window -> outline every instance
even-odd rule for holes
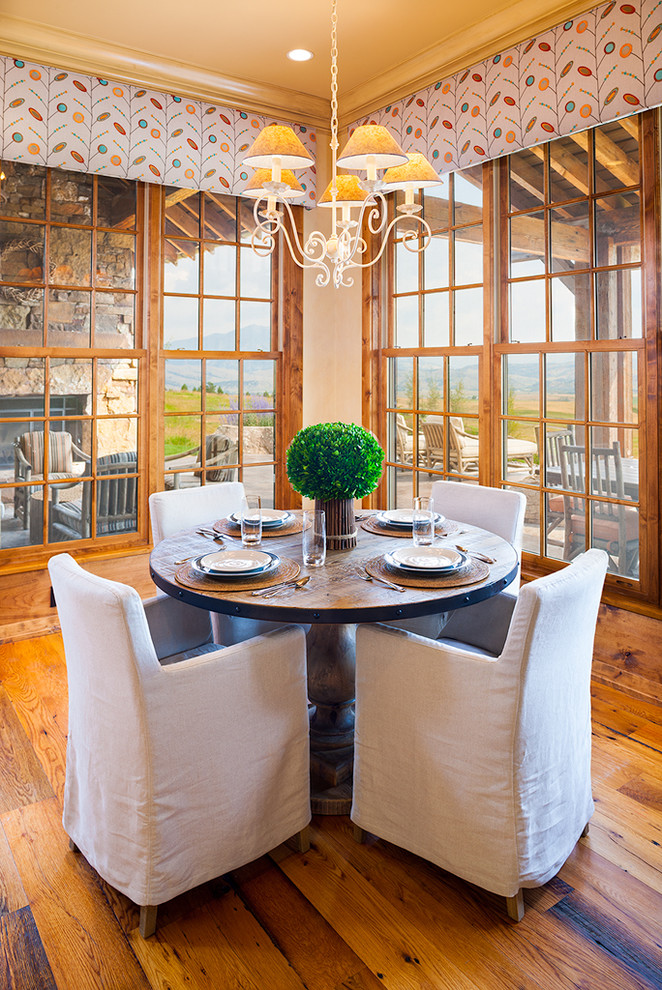
[[[241,479],[249,492],[261,495],[264,506],[273,506],[275,498],[278,412],[276,400],[282,354],[278,351],[277,255],[256,256],[249,241],[254,227],[252,204],[230,196],[165,188],[163,246],[164,450],[165,485],[176,488]]]
[[[426,190],[422,197],[423,215],[433,233],[426,250],[421,253],[419,240],[396,239],[392,252],[393,289],[386,307],[391,316],[386,331],[387,345],[381,350],[387,395],[388,498],[391,505],[410,505],[414,494],[425,494],[433,481],[441,477],[477,479],[479,463],[478,419],[480,368],[486,311],[490,305],[484,291],[485,253],[485,228],[482,166],[445,176],[442,185]]]
[[[658,393],[659,198],[660,186],[656,112],[646,112],[522,151],[501,160],[445,177],[443,185],[422,195],[423,212],[433,230],[431,244],[423,254],[409,253],[403,241],[395,241],[378,272],[365,277],[372,309],[364,324],[372,332],[372,348],[364,366],[366,393],[381,397],[375,408],[366,404],[366,419],[387,442],[387,491],[380,496],[386,504],[408,506],[439,477],[516,489],[525,494],[524,570],[536,574],[595,545],[609,554],[608,591],[651,602],[659,600],[657,453]]]
[[[143,194],[134,182],[5,162],[0,215],[0,548],[9,549],[99,538],[137,542],[139,524],[138,495],[141,489],[138,473],[141,422],[139,403],[145,364],[139,322],[141,273],[140,206]]]
[[[635,116],[513,155],[503,163],[502,176],[508,192],[508,204],[502,215],[502,244],[509,244],[509,255],[503,261],[507,290],[502,318],[503,346],[498,348],[502,370],[500,483],[521,489],[527,497],[524,548],[539,556],[568,560],[592,545],[608,550],[610,572],[636,582],[640,573],[640,499],[645,408],[640,396],[646,395],[645,326],[642,271],[643,239],[641,196],[639,117]],[[506,447],[534,453],[532,458],[505,456]]]

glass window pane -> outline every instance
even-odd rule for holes
[[[511,212],[529,210],[537,206],[542,205],[544,193],[544,159],[540,149],[535,148],[528,150],[523,150],[509,157],[509,195]]]
[[[408,296],[395,299],[395,345],[401,347],[417,347],[419,343],[418,324],[418,296]]]
[[[625,422],[636,423],[638,419],[637,355],[631,352],[605,352],[591,354],[590,359],[591,389],[591,419],[609,422]]]
[[[92,414],[92,397],[93,393],[92,376],[92,360],[79,358],[73,359],[51,357],[49,364],[50,372],[49,386],[50,398],[49,410],[51,415],[79,416]],[[72,424],[67,427],[74,437],[75,442],[80,445],[81,423]]]
[[[48,542],[54,543],[91,538],[91,502],[93,486],[92,481],[86,481],[62,492],[56,486],[48,488],[49,509]],[[30,528],[34,528],[34,520],[40,513],[43,520],[43,493],[40,492],[39,505],[33,504],[34,512]]]
[[[412,409],[414,404],[413,391],[413,359],[408,357],[389,359],[391,377],[391,394],[389,398],[389,404],[402,409]]]
[[[597,335],[599,339],[642,338],[643,333],[642,306],[642,286],[641,269],[635,268],[601,272],[595,273],[596,287],[596,315]]]
[[[544,355],[545,379],[545,417],[563,420],[583,419],[585,408],[585,379],[583,354],[562,353]]]
[[[199,294],[199,245],[191,242],[177,242],[173,241],[169,244],[174,245],[174,251],[167,251],[165,256],[164,269],[164,291],[185,294]]]
[[[601,426],[591,428],[591,444],[593,455],[593,468],[591,484],[591,492],[606,497],[612,496],[634,502],[639,502],[639,432],[635,430]]]
[[[482,225],[478,225],[460,229],[454,233],[455,285],[463,285],[483,282],[483,244]]]
[[[135,306],[136,296],[127,293],[115,292],[99,292],[95,293],[95,327],[94,342],[97,347],[110,348],[135,348]]]
[[[444,357],[420,357],[418,361],[418,409],[432,411],[443,410],[444,406]]]
[[[236,304],[234,300],[203,299],[203,350],[235,350],[236,345],[235,334]]]
[[[164,466],[166,471],[187,471],[188,473],[171,479],[166,476],[165,482],[167,487],[173,487],[177,488],[200,484],[200,472],[195,473],[190,469],[200,465],[201,423],[200,418],[196,416],[166,416],[164,422]]]
[[[50,289],[48,295],[48,333],[47,342],[50,347],[90,347],[91,318],[91,306],[92,296],[90,292],[58,289]]]
[[[398,241],[395,245],[395,293],[415,292],[418,288],[418,270],[419,272],[418,260],[419,256],[417,252],[409,249],[406,244],[410,242]]]
[[[449,247],[448,234],[437,234],[432,237],[423,255],[425,289],[446,288],[449,283]]]
[[[554,342],[562,341],[590,339],[590,275],[587,273],[578,275],[565,275],[553,279],[550,284],[552,313],[551,338]]]
[[[87,286],[91,285],[91,252],[92,236],[90,231],[53,227],[50,231],[49,259],[50,267],[49,283],[53,284]]]
[[[238,442],[238,427],[236,423],[231,424],[227,421],[230,417],[212,417],[207,419],[206,426],[207,433],[204,446],[205,456],[205,485],[238,480],[238,465],[240,461]]]
[[[240,261],[240,294],[242,298],[253,298],[270,299],[272,294],[271,280],[272,276],[271,255],[261,256],[254,253],[250,247],[241,248]]]
[[[608,572],[621,575],[636,580],[639,576],[639,509],[633,506],[626,506],[605,502],[591,501],[590,505],[591,513],[591,546],[606,550],[609,558]]]
[[[131,234],[99,231],[97,235],[97,248],[96,285],[120,289],[134,289],[136,285],[135,258],[135,236]]]
[[[28,346],[39,347],[43,346],[43,332],[44,288],[21,288],[17,286],[0,286],[0,343],[4,346]]]
[[[236,223],[237,199],[232,196],[223,195],[219,193],[203,193],[204,211],[204,227],[203,236],[210,239],[236,242]]]
[[[540,554],[540,528],[539,524],[540,508],[540,501],[538,492],[510,487],[510,490],[515,490],[520,491],[524,494],[526,501],[526,505],[523,532],[523,550],[535,554]]]
[[[96,474],[111,474],[118,470],[115,466],[115,460],[110,460],[110,455],[121,453],[137,452],[138,423],[136,418],[120,418],[100,419],[97,423],[97,455]],[[127,459],[116,459],[118,463],[123,464],[122,473],[136,470],[136,466]]]
[[[504,355],[503,366],[504,381],[503,386],[503,396],[504,412],[511,416],[529,415],[538,416],[540,391],[539,374],[539,360],[537,354]]]
[[[5,282],[43,282],[44,228],[37,225],[28,225],[2,221],[0,225],[0,279]],[[3,294],[6,298],[6,289]]]
[[[241,350],[254,351],[258,350],[271,351],[271,303],[241,301],[240,305],[239,346]]]
[[[257,361],[249,360],[244,362],[243,369],[244,404],[246,408],[261,409],[268,409],[275,407],[275,385],[276,363],[271,360]]]
[[[134,414],[138,412],[138,395],[139,363],[137,359],[99,358],[96,364],[96,412],[100,415]]]
[[[45,385],[44,359],[33,357],[6,357],[0,357],[0,416],[13,417],[36,417],[44,415],[45,407],[44,397]],[[23,428],[19,432],[25,432]]]
[[[638,192],[629,192],[595,200],[596,264],[601,267],[641,261],[640,197]]]
[[[454,322],[454,346],[465,346],[470,344],[483,345],[483,288],[474,288],[455,291],[453,295],[455,315]]]
[[[595,188],[597,192],[638,184],[640,180],[639,161],[638,115],[633,115],[628,118],[628,130],[617,119],[594,130],[595,144]],[[634,128],[635,134],[631,133]]]
[[[518,343],[544,342],[546,338],[545,297],[545,283],[542,279],[516,283],[510,285],[510,341]]]
[[[449,293],[445,291],[426,294],[423,297],[424,336],[423,347],[441,347],[448,346],[450,338]]]
[[[505,420],[503,425],[501,457],[503,466],[505,460],[505,477],[510,481],[526,482],[534,479],[538,460],[538,448],[536,442],[536,424],[530,421],[518,420]],[[533,401],[531,408],[523,408],[520,412],[532,415],[538,415],[537,402]]]
[[[263,465],[259,466],[242,468],[242,478],[246,492],[250,494],[260,495],[262,500],[262,506],[265,508],[274,508],[275,469],[273,465]]]
[[[238,198],[239,224],[239,236],[242,243],[250,243],[254,233],[257,229],[255,221],[254,211],[256,204],[253,199]],[[233,237],[228,237],[229,240],[233,240]]]
[[[163,298],[164,318],[164,349],[182,349],[197,350],[198,344],[198,298],[167,296]]]
[[[51,170],[50,221],[82,225],[92,225],[93,189],[93,176],[84,172],[70,172],[55,168]]]
[[[446,173],[440,176],[440,184],[424,190],[423,195],[423,216],[433,232],[446,229],[449,224],[449,175]]]
[[[97,197],[97,224],[101,227],[117,227],[121,222],[125,229],[136,229],[137,225],[136,210],[136,193],[137,187],[135,182],[119,178],[104,176],[98,176]]]
[[[482,183],[483,165],[477,165],[464,169],[460,172],[453,173],[453,187],[454,221],[456,225],[476,222],[482,219],[482,206],[483,202]]]
[[[558,202],[577,198],[581,196],[587,196],[589,192],[588,169],[588,151],[577,143],[572,137],[561,137],[549,143],[550,193],[550,202]]]
[[[205,363],[206,383],[205,408],[208,413],[229,410],[236,410],[238,406],[239,384],[239,362],[235,360],[207,360]]]
[[[544,261],[545,255],[545,224],[544,213],[540,212],[531,214],[513,217],[509,222],[510,230],[510,277],[522,277],[544,273],[545,269]]]
[[[197,360],[165,360],[165,403],[164,407],[166,412],[181,412],[201,409],[201,362]]]
[[[2,184],[2,201],[0,205],[0,211],[3,215],[40,220],[45,218],[46,167],[31,165],[3,160],[2,167],[6,177]]]
[[[448,371],[449,377],[448,390],[448,410],[455,415],[464,414],[477,414],[479,408],[478,397],[479,375],[479,366],[478,357],[457,356],[448,358]]]
[[[273,461],[275,452],[275,412],[252,411],[244,413],[243,420],[242,443],[242,460],[244,464]]]
[[[589,216],[588,200],[550,210],[550,236],[551,270],[555,272],[566,271],[573,268],[588,268],[590,263]]]
[[[545,442],[544,451],[540,451],[544,458],[544,462],[541,473],[545,486],[559,489],[562,485],[561,465],[562,445],[571,446],[584,446],[585,440],[584,429],[571,424],[560,422],[549,422],[543,425]],[[563,506],[558,500],[548,507],[548,511],[563,513]]]
[[[200,237],[200,194],[194,191],[177,187],[165,187],[165,237],[172,236]]]
[[[412,508],[413,504],[414,490],[414,472],[410,469],[398,466],[390,469],[388,478],[389,490],[389,504],[396,508]]]
[[[236,250],[234,245],[213,245],[205,244],[204,249],[204,293],[210,295],[236,296]]]

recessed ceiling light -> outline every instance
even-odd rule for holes
[[[290,60],[297,61],[307,61],[313,58],[313,54],[311,51],[304,49],[294,49],[287,52],[287,56]]]

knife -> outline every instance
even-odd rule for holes
[[[304,586],[310,579],[310,574],[293,580],[288,581],[262,589],[257,589],[251,592],[251,596],[256,596],[269,597],[273,594],[288,588],[299,588]]]

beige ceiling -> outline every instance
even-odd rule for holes
[[[251,0],[247,4],[200,0],[189,4],[171,0],[119,0],[106,4],[93,0],[30,0],[28,21],[24,0],[3,0],[0,14],[0,48],[3,53],[48,60],[66,67],[96,71],[145,83],[178,85],[183,94],[218,98],[225,91],[253,106],[278,107],[314,118],[329,119],[331,0]],[[585,0],[467,0],[463,3],[436,0],[338,0],[339,88],[342,114],[346,117],[377,107],[487,55],[593,5]],[[292,47],[307,47],[315,53],[312,62],[296,64],[284,55]]]

